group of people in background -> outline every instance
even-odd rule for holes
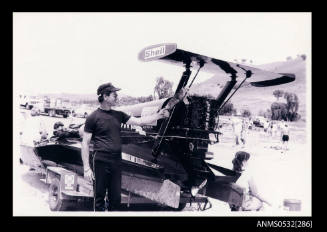
[[[264,134],[268,137],[274,138],[278,136],[280,139],[282,146],[281,144],[281,149],[284,150],[288,150],[288,142],[290,138],[290,132],[288,124],[284,122],[280,121],[270,121],[266,120],[262,122],[263,126],[263,130]],[[233,116],[229,118],[229,119],[231,123],[233,132],[235,139],[235,146],[239,146],[240,145],[243,149],[245,146],[247,141],[247,137],[249,129],[254,129],[254,125],[251,119],[247,117],[242,117],[238,115],[233,115]]]

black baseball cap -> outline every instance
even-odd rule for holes
[[[97,95],[101,95],[102,94],[106,91],[111,92],[113,92],[121,90],[122,89],[114,87],[110,82],[108,83],[106,83],[99,86],[97,90]]]
[[[55,130],[59,128],[60,126],[64,126],[64,124],[63,123],[59,121],[60,122],[56,122],[54,125],[54,128]]]

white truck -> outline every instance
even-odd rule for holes
[[[58,98],[56,99],[45,99],[43,109],[41,110],[41,114],[46,114],[52,117],[56,116],[57,115],[61,115],[65,118],[67,118],[71,113],[70,105],[69,101]]]

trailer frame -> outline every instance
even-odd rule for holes
[[[77,206],[77,204],[83,208],[90,208],[91,204],[93,204],[93,186],[81,176],[74,172],[61,167],[47,166],[45,173],[45,178],[40,180],[49,185],[49,206],[51,211],[65,211],[73,208]],[[178,208],[170,208],[174,211],[180,211],[184,209],[187,204],[197,204],[198,208],[196,209],[203,211],[212,207],[212,205],[207,197],[198,193],[195,197],[188,193],[181,192],[179,204]],[[133,193],[129,191],[122,189],[121,200],[121,204],[126,205],[128,209],[133,204],[149,204],[158,205],[165,207],[164,205]]]

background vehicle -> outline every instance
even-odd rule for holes
[[[70,104],[69,101],[61,99],[54,99],[46,98],[44,101],[44,106],[42,110],[42,113],[45,114],[50,115],[48,116],[54,117],[58,115],[62,115],[65,119],[66,118],[71,114]]]
[[[89,107],[85,106],[79,106],[81,107],[76,107],[76,108],[72,110],[72,116],[75,117],[85,118],[91,113],[92,113],[93,110]]]
[[[259,127],[263,128],[265,123],[267,122],[267,119],[262,116],[259,116],[255,117],[253,121],[253,125],[257,126],[255,127]]]
[[[36,98],[38,97],[32,96],[20,95],[20,106],[25,108],[29,110],[30,110],[35,106],[43,102],[41,101],[43,100]]]
[[[44,111],[44,107],[43,102],[38,102],[40,103],[35,104],[31,110],[31,116],[38,116]]]

